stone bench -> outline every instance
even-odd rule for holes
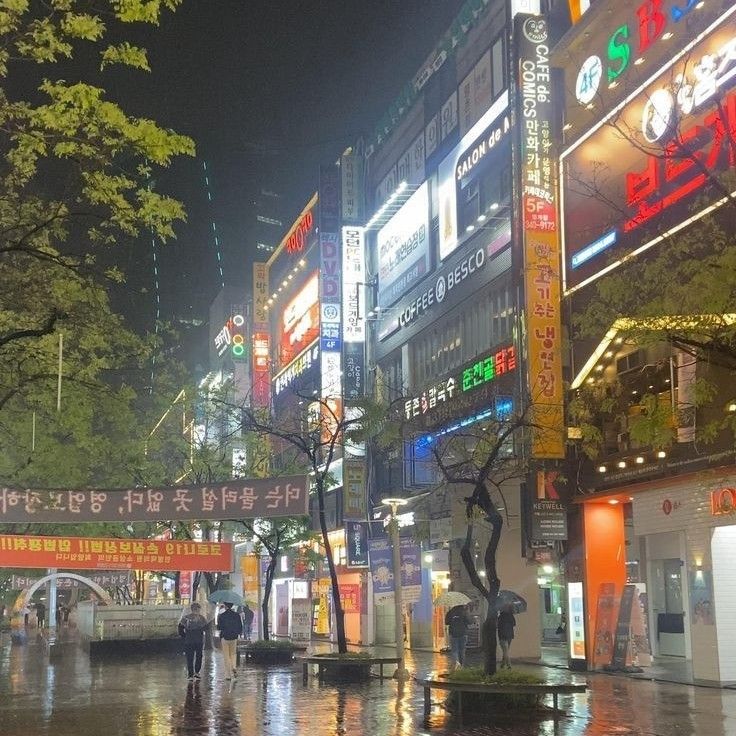
[[[379,665],[379,678],[384,679],[384,665],[389,664],[393,664],[398,665],[401,660],[395,657],[383,658],[376,657],[355,659],[344,659],[337,656],[332,657],[326,656],[306,656],[298,659],[302,663],[303,679],[303,683],[306,685],[308,681],[309,671],[309,665],[317,665],[318,669],[318,679],[321,683],[324,678],[324,671],[325,667],[345,667],[368,666]]]
[[[458,699],[458,714],[462,719],[462,693],[503,694],[533,694],[552,695],[553,703],[553,718],[557,718],[561,712],[558,707],[558,696],[565,694],[583,693],[587,691],[587,684],[562,684],[532,683],[524,684],[520,683],[496,684],[467,683],[427,678],[415,680],[424,690],[424,716],[429,717],[431,710],[431,690],[435,689],[456,692]]]

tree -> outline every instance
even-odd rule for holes
[[[304,545],[310,543],[314,538],[314,533],[311,527],[311,519],[307,517],[285,517],[273,519],[241,520],[240,524],[247,535],[256,542],[255,549],[256,554],[265,550],[269,558],[269,563],[266,570],[265,581],[261,605],[261,635],[264,640],[269,640],[269,608],[274,576],[279,558],[287,549]],[[314,562],[313,553],[301,550],[297,553]]]
[[[498,598],[501,587],[501,574],[497,566],[497,553],[509,507],[504,495],[509,491],[508,484],[525,478],[529,471],[527,444],[533,432],[547,431],[531,421],[532,406],[528,403],[519,410],[505,410],[454,431],[425,438],[440,476],[440,481],[429,493],[435,494],[448,489],[468,490],[469,494],[464,499],[467,524],[465,537],[461,550],[461,558],[471,583],[487,604],[486,615],[481,628],[484,671],[488,676],[496,672]],[[404,398],[397,398],[389,404],[369,406],[364,413],[366,432],[377,458],[407,437],[413,437],[417,433],[403,415]],[[482,568],[477,563],[473,552],[476,541],[476,525],[481,519],[490,524],[491,532],[483,554]],[[514,406],[520,406],[521,402],[515,399]],[[385,393],[378,390],[379,397]]]
[[[276,415],[249,408],[243,410],[242,429],[258,438],[268,438],[273,448],[275,466],[300,466],[310,473],[317,502],[319,525],[330,577],[338,647],[340,653],[347,652],[344,614],[325,512],[325,497],[333,482],[331,471],[333,464],[343,453],[345,443],[362,436],[364,424],[364,410],[359,407],[343,412],[340,406],[330,398],[319,398],[295,393],[291,405]]]
[[[144,118],[131,117],[98,86],[81,81],[67,82],[64,77],[80,74],[67,67],[70,59],[89,65],[91,58],[100,70],[122,65],[141,72],[149,69],[145,51],[123,39],[132,24],[157,25],[164,9],[174,10],[179,0],[106,0],[97,4],[83,0],[51,0],[46,3],[6,2],[0,13],[0,144],[4,153],[0,165],[0,282],[0,411],[28,409],[38,397],[50,398],[56,378],[60,331],[64,334],[64,360],[62,368],[66,381],[88,389],[91,397],[110,382],[121,390],[126,373],[139,367],[149,356],[153,346],[134,335],[110,308],[107,288],[124,280],[115,251],[131,245],[142,232],[165,241],[174,236],[174,225],[185,218],[180,202],[155,191],[152,182],[157,170],[170,164],[175,156],[194,154],[193,141]]]

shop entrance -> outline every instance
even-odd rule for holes
[[[654,653],[661,656],[687,657],[689,633],[685,614],[686,608],[686,582],[684,578],[684,539],[682,532],[647,535],[648,582]]]

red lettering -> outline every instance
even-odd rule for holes
[[[638,49],[639,53],[644,53],[651,45],[662,33],[666,24],[666,17],[661,11],[661,4],[662,0],[646,0],[637,10],[637,14],[639,21],[639,45]]]
[[[647,165],[643,172],[626,173],[626,199],[627,205],[632,206],[642,201],[648,196],[657,191],[659,187],[658,160],[656,156],[647,156]]]
[[[697,124],[673,141],[667,144],[664,151],[665,163],[665,178],[667,182],[672,182],[691,168],[698,161],[702,161],[702,154],[696,149],[700,146],[693,145],[704,130]]]

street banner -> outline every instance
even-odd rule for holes
[[[258,581],[260,559],[258,555],[250,554],[242,557],[240,561],[242,577],[243,593],[243,597],[252,607],[259,607],[259,579]]]
[[[370,568],[373,581],[374,602],[379,606],[394,601],[394,575],[391,539],[383,539],[370,539],[369,544]],[[421,595],[421,551],[419,545],[410,538],[401,538],[400,543],[400,561],[403,603],[413,603],[418,601]]]
[[[80,570],[99,569],[110,570],[187,571],[230,572],[232,568],[232,543],[220,543],[177,541],[93,538],[81,537],[56,537],[13,535],[0,535],[0,567],[11,568],[58,568]]]
[[[627,666],[629,657],[631,633],[631,617],[636,590],[634,585],[625,585],[621,596],[618,617],[615,630],[613,653],[611,660],[611,669],[623,670]]]
[[[366,522],[345,521],[345,526],[347,557],[346,566],[349,568],[363,568],[368,567],[368,526]]]
[[[191,597],[192,589],[192,571],[180,571],[179,578],[179,599],[188,599]]]
[[[0,523],[54,523],[113,522],[176,520],[220,520],[250,518],[266,518],[307,515],[308,511],[309,483],[308,477],[302,475],[271,478],[240,478],[221,484],[141,489],[94,490],[90,489],[61,490],[49,489],[27,489],[0,487]]]

